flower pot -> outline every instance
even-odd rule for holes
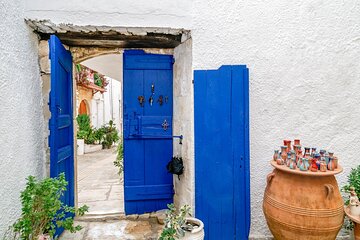
[[[186,217],[186,222],[191,223],[194,225],[199,226],[195,228],[190,232],[191,231],[185,231],[185,236],[180,240],[203,240],[204,238],[204,225],[202,221],[196,218],[188,217],[187,219]]]
[[[360,223],[353,222],[354,224],[354,239],[356,240],[360,240]]]
[[[350,206],[350,214],[354,216],[360,217],[360,206]]]
[[[38,240],[51,240],[53,239],[49,236],[51,235],[45,234],[40,235],[38,236]]]
[[[290,170],[285,167],[272,162],[271,164],[276,168],[273,173],[268,175],[267,186],[264,194],[263,207],[263,211],[269,228],[275,239],[288,240],[328,240],[335,239],[343,224],[344,217],[343,202],[334,174],[342,171],[341,167],[336,171],[329,171],[324,173],[307,171],[303,172],[299,170]]]
[[[356,240],[360,240],[360,215],[353,215],[351,211],[350,213],[350,207],[346,206],[344,207],[345,213],[349,219],[353,222],[354,226],[353,232],[354,238]]]
[[[84,139],[77,139],[77,155],[84,155],[85,148]]]

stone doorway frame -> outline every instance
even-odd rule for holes
[[[177,206],[188,204],[195,206],[194,151],[194,108],[192,54],[192,46],[191,31],[183,29],[157,28],[152,27],[146,28],[117,27],[101,26],[77,26],[70,24],[55,24],[47,20],[37,20],[25,19],[26,23],[30,26],[39,37],[39,60],[41,75],[43,99],[43,112],[45,125],[44,132],[44,148],[46,152],[45,167],[47,176],[49,176],[50,168],[50,150],[48,144],[48,138],[49,134],[48,123],[50,116],[48,105],[50,86],[50,68],[48,39],[51,34],[55,34],[60,38],[67,49],[71,51],[73,58],[73,63],[75,64],[97,56],[109,54],[122,54],[124,49],[141,49],[148,53],[169,54],[173,54],[175,59],[173,76],[174,80],[173,85],[174,106],[173,135],[184,135],[182,147],[178,148],[178,140],[174,138],[174,155],[182,155],[185,167],[185,171],[181,181],[174,177],[174,186],[175,190],[174,201]],[[75,207],[78,203],[77,174],[77,158],[74,154],[74,159]],[[73,101],[76,105],[76,82],[73,80],[74,97]],[[76,141],[76,127],[74,127],[74,152],[77,148]],[[76,117],[75,119],[77,107],[74,107],[74,114],[73,125],[77,126]]]

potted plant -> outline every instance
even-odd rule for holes
[[[204,226],[201,220],[191,217],[190,213],[191,209],[189,205],[185,205],[180,208],[178,212],[174,205],[175,204],[168,204],[168,208],[164,222],[164,227],[162,232],[158,240],[177,240],[175,239],[184,240],[204,240]]]
[[[78,129],[77,136],[78,140],[79,138],[78,144],[78,148],[80,148],[80,150],[78,149],[80,151],[78,155],[82,155],[81,153],[81,148],[84,144],[84,153],[87,153],[97,151],[102,149],[102,147],[100,144],[101,139],[104,134],[102,129],[91,128],[90,119],[88,115],[84,114],[81,114],[77,116]],[[98,144],[95,143],[98,142]]]
[[[91,130],[90,120],[89,116],[86,114],[79,114],[76,119],[78,124],[77,141],[77,155],[83,155],[85,152],[85,143],[88,142],[88,138],[91,133],[92,128]]]
[[[56,229],[61,227],[72,232],[76,232],[82,228],[80,225],[74,226],[74,214],[82,216],[89,208],[85,205],[77,209],[66,205],[60,200],[66,190],[67,182],[64,173],[61,173],[57,178],[46,178],[42,180],[38,180],[33,176],[28,176],[26,187],[21,193],[21,197],[22,211],[21,216],[12,226],[14,233],[18,235],[20,239],[33,240],[45,240],[52,239],[55,233]]]
[[[352,195],[358,196],[359,198],[360,194],[360,165],[355,168],[353,168],[348,176],[348,180],[347,185],[343,186],[342,191],[348,193],[352,192]],[[345,211],[349,219],[346,220],[345,224],[345,228],[349,230],[354,230],[355,239],[360,239],[360,216],[355,216],[350,212],[349,203],[349,199],[348,197],[345,201]]]
[[[83,155],[85,150],[85,146],[84,139],[87,134],[87,132],[83,130],[81,130],[77,132],[77,155]]]
[[[109,123],[102,127],[103,134],[103,138],[102,145],[104,149],[110,149],[112,145],[118,141],[119,139],[118,132],[112,120],[110,120]]]

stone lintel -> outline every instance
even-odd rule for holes
[[[70,24],[55,24],[48,20],[39,20],[25,19],[25,22],[39,35],[41,39],[48,40],[51,34],[56,34],[61,39],[62,43],[71,46],[92,47],[115,48],[174,48],[183,42],[190,38],[190,31],[183,29],[160,28],[148,27],[123,27],[101,26],[82,26]]]

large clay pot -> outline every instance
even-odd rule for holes
[[[354,236],[355,240],[360,240],[360,223],[358,223],[354,222]]]
[[[360,240],[360,215],[352,215],[349,207],[345,207],[345,212],[348,218],[352,221],[354,225],[354,229],[353,234],[354,234],[353,238],[356,240]]]
[[[310,172],[300,173],[296,170],[281,169],[277,167],[270,175],[269,173],[263,203],[263,210],[269,227],[275,239],[288,240],[328,240],[335,239],[343,224],[344,216],[343,203],[335,176],[328,173]]]

